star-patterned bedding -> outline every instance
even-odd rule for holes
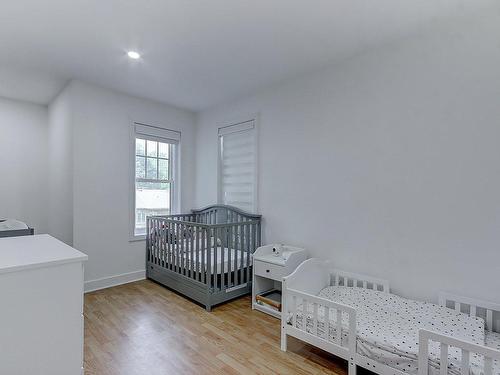
[[[474,318],[439,305],[410,300],[391,294],[375,290],[340,286],[330,286],[322,290],[318,296],[356,309],[357,329],[357,353],[409,374],[416,374],[418,367],[418,329],[425,329],[482,345],[500,346],[500,334],[485,334],[484,319]],[[331,310],[329,315],[330,327],[327,338],[325,332],[325,310],[319,306],[318,313],[318,336],[333,342],[337,338],[336,320],[336,311]],[[460,375],[461,352],[458,348],[449,347],[449,374]],[[431,372],[439,372],[439,344],[431,341],[429,345],[430,360],[429,361]],[[471,353],[471,371],[473,375],[482,374],[483,359]],[[307,304],[306,331],[315,334],[313,323],[313,304]],[[348,345],[348,315],[342,313],[342,346]],[[303,330],[303,303],[297,306],[296,327]],[[500,363],[494,362],[494,374],[500,374]]]

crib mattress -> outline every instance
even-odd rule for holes
[[[357,313],[357,353],[378,362],[407,373],[416,374],[418,367],[418,331],[423,328],[479,344],[484,345],[486,341],[483,318],[472,318],[467,315],[442,306],[410,300],[391,294],[367,289],[338,286],[324,288],[318,296],[355,308]],[[318,335],[333,342],[337,336],[336,327],[336,311],[330,311],[330,327],[327,339],[325,325],[325,314],[323,309],[319,308]],[[449,352],[449,374],[460,375],[461,353],[458,349],[450,347]],[[431,372],[439,368],[439,344],[430,341],[429,346]],[[471,355],[471,366],[473,375],[481,375],[483,366],[482,359],[475,355]],[[313,333],[313,307],[311,303],[307,306],[306,323],[306,329],[309,333]],[[348,320],[347,314],[343,314],[341,338],[343,346],[347,344]],[[296,323],[298,328],[302,328],[303,322],[303,306],[300,305]],[[500,337],[489,337],[490,342],[500,343]],[[495,374],[500,372],[500,364],[494,363]]]
[[[213,248],[204,251],[200,250],[197,257],[196,251],[193,251],[193,262],[191,262],[191,251],[186,251],[179,253],[179,257],[182,256],[185,267],[188,270],[193,270],[197,272],[208,271],[209,267],[208,263],[208,259],[210,259],[210,274],[220,274],[230,272],[244,268],[247,266],[247,253],[243,251],[224,247],[224,252],[222,247],[220,245],[217,250],[216,262],[214,261],[215,249]],[[253,255],[250,255],[249,265],[252,265],[252,261]],[[175,259],[177,256],[174,252],[171,256]],[[206,256],[203,262],[203,255]],[[235,264],[235,255],[236,257],[236,267]]]

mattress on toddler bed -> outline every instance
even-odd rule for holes
[[[378,362],[407,373],[416,374],[418,367],[418,335],[419,329],[426,329],[485,346],[485,338],[484,321],[480,318],[472,318],[465,314],[438,305],[410,300],[388,293],[368,289],[338,286],[332,286],[323,289],[318,296],[356,309],[357,323],[357,353]],[[336,327],[336,311],[330,311],[330,327],[327,338],[325,332],[325,312],[321,306],[318,310],[318,336],[333,342],[337,336]],[[460,375],[461,351],[456,348],[449,347],[449,374]],[[440,344],[431,341],[429,347],[431,371],[439,369]],[[471,364],[472,374],[478,375],[482,374],[483,360],[478,355],[471,354]],[[342,345],[347,345],[348,335],[348,314],[342,313]],[[308,304],[307,308],[306,331],[313,334],[313,304]],[[303,329],[303,304],[298,306],[296,321],[297,328]],[[494,362],[494,374],[500,373],[500,363]],[[495,338],[500,341],[500,336]]]
[[[182,256],[182,260],[184,263],[184,267],[189,270],[191,269],[197,271],[197,272],[208,271],[209,267],[209,263],[208,259],[210,259],[210,270],[211,274],[217,273],[218,274],[230,272],[244,268],[247,266],[247,252],[242,251],[225,247],[223,252],[221,245],[217,249],[216,265],[214,262],[215,249],[213,248],[204,251],[200,250],[197,255],[195,251],[187,251],[179,252],[179,256]],[[174,263],[174,261],[178,255],[174,252],[170,256],[174,259],[170,262]],[[252,265],[253,254],[249,254],[249,265]],[[169,260],[168,255],[164,253],[162,260]],[[193,257],[193,261],[191,264],[191,253]],[[236,268],[235,265],[235,256],[237,257],[236,262]],[[203,255],[205,255],[205,259],[203,261]],[[224,253],[224,257],[222,256],[222,252]]]

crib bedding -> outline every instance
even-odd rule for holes
[[[357,353],[378,362],[407,373],[416,374],[418,367],[418,331],[423,328],[478,344],[484,345],[486,341],[483,318],[473,318],[442,306],[410,300],[391,294],[367,289],[338,286],[332,286],[323,289],[319,294],[320,297],[355,308],[357,316]],[[324,310],[321,306],[318,310],[318,336],[334,342],[337,336],[336,319],[336,311],[330,311],[328,337],[326,337],[325,316]],[[461,353],[458,349],[450,347],[449,352],[449,374],[460,375]],[[431,372],[439,368],[439,344],[430,341],[429,346]],[[482,359],[471,353],[471,370],[473,375],[480,375],[482,371]],[[348,314],[342,314],[341,335],[342,345],[347,345],[348,337]],[[313,304],[307,304],[306,325],[306,331],[315,334],[313,324]],[[304,306],[300,303],[296,319],[297,328],[303,329]],[[500,337],[490,337],[489,340],[500,345]],[[500,364],[494,363],[495,374],[500,373]]]
[[[211,274],[217,273],[218,274],[230,272],[247,267],[247,253],[240,250],[224,248],[224,249],[220,246],[217,249],[217,253],[216,262],[214,262],[214,258],[215,252],[214,248],[204,251],[200,250],[197,255],[195,251],[191,254],[191,251],[185,251],[178,254],[181,256],[186,268],[200,272],[204,269],[208,271],[209,268],[208,259],[210,259],[210,268]],[[174,253],[170,255],[175,259],[178,255]],[[250,255],[250,266],[252,263],[252,255]],[[191,264],[191,255],[193,256],[193,261]],[[235,256],[237,257],[236,262],[236,268],[235,265]],[[204,263],[203,260],[203,255],[205,255]],[[223,251],[224,256],[221,255]]]

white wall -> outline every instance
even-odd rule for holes
[[[74,247],[88,254],[89,260],[86,266],[85,278],[87,282],[87,289],[133,279],[144,275],[145,253],[145,241],[129,242],[130,142],[130,128],[132,121],[158,125],[181,132],[181,209],[191,209],[194,197],[194,176],[195,170],[194,143],[195,117],[192,113],[163,104],[133,97],[76,81],[71,83],[71,96],[73,135],[73,240]]]
[[[438,290],[447,290],[500,302],[500,157],[500,48],[497,37],[500,33],[499,13],[476,20],[464,21],[433,32],[432,36],[422,36],[370,52],[322,71],[201,113],[198,117],[196,206],[202,206],[216,201],[217,126],[230,118],[243,118],[246,114],[260,113],[260,182],[259,191],[260,209],[265,221],[264,239],[268,242],[280,241],[307,247],[313,256],[334,259],[338,267],[390,279],[396,292],[412,297],[436,300]]]
[[[36,233],[47,233],[47,186],[48,182],[47,173],[47,108],[39,105],[0,98],[0,217],[14,218],[25,222],[36,229]]]
[[[48,205],[48,228],[51,235],[70,245],[73,245],[73,134],[72,121],[71,90],[72,86],[68,85],[49,105],[48,158],[48,174],[49,178]]]

